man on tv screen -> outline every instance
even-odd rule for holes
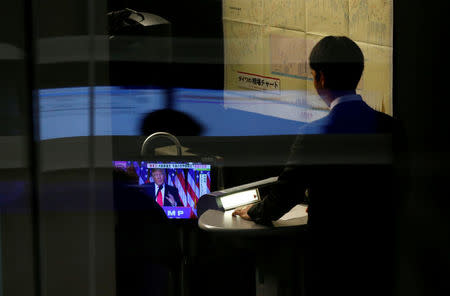
[[[184,206],[180,198],[178,190],[176,187],[166,184],[166,174],[164,169],[154,168],[151,173],[154,181],[155,182],[144,185],[144,191],[149,197],[154,199],[160,206],[182,207]]]

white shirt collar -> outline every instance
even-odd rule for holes
[[[337,105],[344,102],[358,101],[362,101],[362,97],[358,94],[353,94],[355,95],[350,95],[338,97],[334,100],[331,102],[330,106],[330,110],[331,110]]]

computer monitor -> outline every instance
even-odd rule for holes
[[[150,199],[152,199],[161,206],[168,218],[173,219],[197,219],[197,202],[201,196],[211,192],[211,171],[212,165],[199,162],[176,161],[170,162],[143,161],[131,160],[118,160],[113,162],[113,166],[117,169],[121,169],[125,171],[130,175],[135,177],[135,183],[131,185],[136,187]]]

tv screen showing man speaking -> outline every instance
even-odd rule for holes
[[[154,200],[158,205],[162,207],[168,218],[177,219],[193,219],[197,218],[197,203],[199,198],[203,195],[211,192],[211,164],[184,162],[163,163],[140,161],[113,161],[114,168],[125,170],[131,177],[132,175],[136,186],[150,199]]]

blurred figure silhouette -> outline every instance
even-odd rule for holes
[[[117,283],[117,295],[173,295],[178,279],[178,266],[181,259],[181,248],[178,239],[178,233],[174,226],[170,224],[163,210],[154,199],[150,199],[140,189],[136,182],[136,176],[132,172],[121,169],[114,169],[114,201],[116,216],[116,249]]]
[[[137,221],[147,223],[153,222],[166,223],[167,218],[161,207],[153,200],[149,198],[142,192],[138,186],[137,174],[128,170],[126,171],[122,169],[115,168],[113,177],[114,185],[114,195],[115,209],[120,217],[126,217],[123,223],[135,222]]]
[[[400,123],[395,119],[368,106],[355,91],[364,69],[364,56],[358,45],[349,38],[342,36],[327,36],[320,40],[312,50],[309,59],[315,90],[331,110],[327,116],[304,125],[291,150],[290,159],[278,180],[265,197],[262,202],[236,210],[233,214],[258,223],[270,225],[297,204],[306,200],[308,204],[308,224],[309,252],[307,256],[307,295],[328,295],[341,293],[347,295],[393,295],[393,275],[394,234],[398,197],[396,193],[398,183],[394,173],[392,159],[396,157],[393,143],[400,135]],[[319,165],[310,162],[315,156],[326,157]],[[376,162],[370,161],[371,153],[379,157]],[[371,136],[350,136],[345,134],[371,134]],[[385,149],[371,151],[367,148],[373,146]],[[325,137],[318,137],[313,134],[329,134]]]

